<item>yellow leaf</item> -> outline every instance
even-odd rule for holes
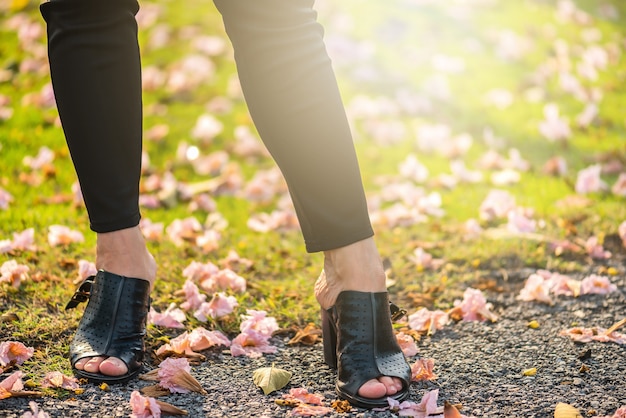
[[[531,368],[523,370],[522,374],[525,376],[535,376],[537,372],[537,369],[535,368]]]
[[[555,409],[554,418],[583,418],[579,410],[572,406],[568,404],[562,403],[558,403]]]
[[[99,386],[100,389],[104,391],[108,391],[109,390],[109,386],[106,382],[102,382]]]
[[[532,329],[536,329],[540,327],[539,321],[533,320],[528,323],[528,327]]]
[[[616,268],[612,267],[610,267],[607,269],[607,273],[612,276],[615,276],[619,274],[619,272]]]
[[[253,380],[255,384],[262,389],[265,395],[282,388],[288,383],[292,375],[291,372],[281,369],[275,368],[273,363],[272,366],[258,369],[253,372]]]

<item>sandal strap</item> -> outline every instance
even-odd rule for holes
[[[89,276],[84,280],[76,291],[73,295],[70,301],[66,304],[65,310],[73,309],[81,303],[89,300],[91,294],[91,290],[96,276]]]

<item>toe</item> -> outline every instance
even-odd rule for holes
[[[83,358],[79,360],[74,364],[74,368],[75,368],[78,370],[84,370],[84,367],[86,363],[91,359],[89,358]]]
[[[83,370],[90,373],[98,373],[100,364],[104,361],[104,357],[92,357],[85,363],[84,364]]]
[[[377,379],[373,379],[368,381],[359,388],[358,394],[365,398],[375,399],[383,397],[387,394],[387,387]]]
[[[396,379],[387,376],[383,376],[378,379],[380,383],[381,383],[385,386],[386,390],[386,395],[393,395],[397,393],[398,389],[396,383]]]
[[[128,371],[127,367],[123,361],[118,358],[110,357],[105,360],[101,362],[99,368],[99,372],[105,375],[110,376],[119,376],[124,374]]]

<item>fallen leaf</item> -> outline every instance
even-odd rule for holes
[[[572,406],[568,404],[562,403],[558,403],[555,409],[554,418],[583,418],[579,410]]]
[[[347,413],[351,411],[352,407],[348,401],[346,400],[336,400],[331,403],[331,407],[336,411],[339,413]]]
[[[169,390],[164,388],[157,384],[153,385],[142,387],[140,391],[143,395],[155,398],[162,396],[170,395],[171,393]]]
[[[109,386],[106,382],[102,382],[99,386],[100,389],[104,391],[108,391],[109,390]]]
[[[262,389],[265,395],[282,388],[288,383],[292,375],[292,373],[288,371],[274,367],[274,363],[272,366],[258,369],[253,372],[253,380],[255,384]]]
[[[533,320],[528,323],[528,327],[532,329],[536,329],[540,327],[540,325],[537,320]]]
[[[173,405],[170,404],[162,401],[156,400],[156,402],[159,406],[161,411],[164,415],[188,415],[188,412],[184,410],[178,408]]]
[[[313,323],[309,323],[304,329],[298,329],[296,335],[286,344],[291,345],[298,344],[309,345],[313,345],[317,343],[319,338],[321,334],[321,330],[314,325]]]
[[[525,376],[535,376],[537,372],[537,369],[535,368],[531,368],[523,370],[522,375]]]

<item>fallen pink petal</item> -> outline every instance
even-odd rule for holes
[[[145,397],[140,394],[140,392],[136,390],[131,393],[130,400],[130,405],[132,412],[129,418],[161,418],[161,410],[155,399],[151,397]]]
[[[59,388],[71,390],[75,390],[80,388],[78,381],[76,378],[64,375],[63,373],[57,371],[53,371],[45,374],[44,378],[41,384],[41,387],[46,388]]]

